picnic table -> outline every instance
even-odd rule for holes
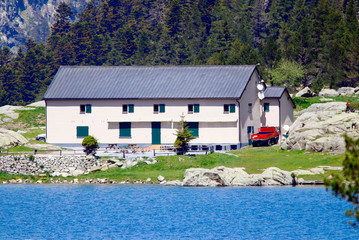
[[[118,149],[119,148],[117,144],[109,144],[106,146],[106,150],[109,149]]]

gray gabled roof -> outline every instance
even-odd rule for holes
[[[56,75],[46,93],[44,99],[148,99],[194,99],[217,98],[240,98],[254,71],[256,71],[256,66],[119,66],[114,66],[110,67],[102,66],[77,66],[73,67],[60,67]]]
[[[289,93],[285,87],[267,87],[264,92],[264,95],[265,99],[274,98],[281,98],[285,91],[288,95],[288,99],[292,104],[294,109],[296,106],[294,102]]]
[[[267,87],[264,92],[265,99],[266,98],[280,98],[284,92],[286,88],[284,87]]]

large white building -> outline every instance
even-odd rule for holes
[[[75,67],[60,67],[55,77],[45,95],[47,121],[46,126],[47,142],[62,145],[79,145],[85,136],[91,135],[97,138],[101,144],[110,144],[115,143],[120,145],[135,144],[145,146],[158,144],[167,145],[174,145],[177,124],[183,115],[196,139],[190,143],[200,145],[224,145],[233,149],[248,145],[250,136],[260,126],[277,126],[284,135],[283,126],[292,124],[294,104],[287,90],[283,87],[273,87],[257,86],[262,82],[256,66],[161,66]]]

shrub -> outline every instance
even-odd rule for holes
[[[93,136],[89,135],[90,136],[85,137],[82,142],[82,146],[86,147],[85,148],[84,152],[85,151],[87,155],[93,153],[95,153],[95,151],[99,146],[99,144],[97,140]]]

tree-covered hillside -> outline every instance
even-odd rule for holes
[[[1,104],[22,104],[41,98],[59,65],[194,65],[208,64],[215,65],[260,64],[260,69],[267,84],[286,85],[291,91],[297,87],[308,85],[317,90],[324,86],[334,88],[341,86],[355,86],[359,76],[359,43],[358,2],[351,0],[174,0],[92,0],[74,23],[70,21],[74,13],[68,5],[62,4],[58,7],[55,21],[46,44],[37,44],[31,40],[27,40],[26,49],[20,49],[17,54],[11,54],[6,47],[1,49],[0,58]]]

